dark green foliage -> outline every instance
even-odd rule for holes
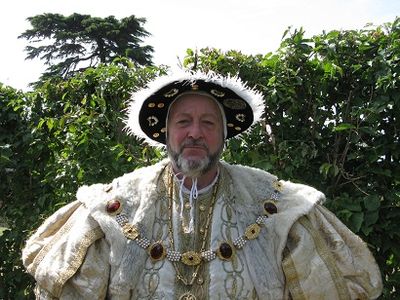
[[[237,74],[266,95],[264,121],[242,137],[230,140],[224,155],[226,161],[254,166],[270,171],[283,179],[306,183],[323,191],[327,196],[327,206],[368,243],[380,266],[385,284],[383,299],[399,299],[400,283],[400,254],[399,233],[400,221],[399,109],[400,67],[400,18],[391,23],[376,28],[368,27],[358,31],[330,31],[307,39],[302,29],[286,31],[280,48],[276,52],[263,55],[248,56],[236,51],[222,52],[216,49],[201,49],[198,54],[189,49],[183,65],[190,69],[212,70],[227,74]],[[78,185],[108,181],[138,167],[152,163],[164,157],[163,151],[149,148],[132,138],[128,138],[122,130],[122,112],[130,93],[164,71],[157,68],[140,68],[125,58],[116,62],[90,69],[64,80],[54,77],[37,87],[34,92],[23,94],[5,86],[0,87],[0,212],[1,274],[0,299],[32,298],[32,280],[23,270],[20,260],[20,251],[26,238],[48,215],[61,206],[73,200]]]
[[[224,157],[230,161],[252,165],[272,172],[282,178],[311,185],[325,192],[328,206],[355,232],[367,242],[378,261],[385,283],[383,299],[393,299],[400,296],[400,243],[400,220],[400,149],[399,145],[400,117],[399,103],[400,75],[400,18],[391,23],[375,28],[368,28],[358,31],[334,31],[306,38],[303,30],[288,30],[278,51],[264,56],[247,56],[235,51],[224,53],[214,49],[204,49],[196,54],[189,50],[185,62],[188,67],[234,74],[239,74],[245,80],[265,93],[265,121],[252,131],[241,139],[230,140]]]
[[[82,185],[109,181],[140,166],[148,165],[161,158],[163,153],[158,150],[144,147],[136,140],[123,132],[123,112],[130,93],[164,71],[156,68],[138,68],[125,59],[124,67],[120,60],[117,64],[101,65],[95,69],[88,69],[66,81],[57,79],[50,80],[34,91],[25,95],[7,87],[1,87],[0,92],[1,125],[0,129],[1,155],[0,165],[1,225],[3,233],[0,237],[2,263],[0,267],[1,281],[0,299],[15,299],[16,295],[31,297],[32,285],[31,277],[25,273],[21,263],[21,249],[27,236],[50,214],[63,205],[74,200],[77,188]]]
[[[132,16],[118,20],[113,16],[102,18],[92,17],[88,15],[82,15],[75,13],[66,17],[62,15],[49,13],[27,18],[33,28],[25,31],[19,38],[24,38],[37,46],[26,46],[27,59],[39,58],[50,66],[42,76],[42,82],[47,79],[56,76],[64,77],[73,75],[77,71],[96,66],[100,63],[109,63],[118,57],[125,57],[142,66],[151,64],[153,48],[149,46],[142,46],[143,38],[150,35],[142,26],[146,20]]]

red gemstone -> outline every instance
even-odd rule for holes
[[[153,244],[150,250],[150,256],[153,258],[151,259],[157,260],[161,259],[164,253],[164,246],[160,243],[156,243],[154,244]]]
[[[106,211],[109,213],[113,213],[117,212],[120,208],[121,207],[121,203],[117,200],[112,200],[108,202],[106,206]]]
[[[232,256],[233,252],[232,248],[228,243],[224,242],[220,244],[219,251],[222,257],[226,259],[230,259]]]
[[[271,202],[265,202],[264,204],[264,208],[267,213],[269,214],[273,214],[277,213],[277,208],[275,204]]]

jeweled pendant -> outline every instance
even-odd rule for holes
[[[149,251],[150,257],[155,261],[162,260],[166,255],[166,250],[162,242],[156,242],[151,245]]]
[[[182,262],[187,265],[190,266],[194,266],[200,264],[201,260],[201,257],[199,253],[193,251],[189,251],[182,254]]]
[[[222,242],[219,246],[218,251],[217,249],[217,254],[219,258],[225,260],[229,260],[232,258],[234,251],[232,246],[227,242]]]

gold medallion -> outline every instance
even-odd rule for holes
[[[283,185],[280,181],[276,180],[272,183],[272,184],[275,190],[276,190],[280,192],[284,191],[283,190]]]
[[[258,224],[254,223],[253,223],[246,228],[245,232],[245,236],[248,240],[252,240],[257,238],[261,230],[261,228]]]
[[[196,299],[195,295],[191,294],[193,293],[187,292],[183,294],[179,297],[179,300],[196,300]]]
[[[201,260],[201,255],[198,253],[194,251],[189,251],[182,254],[182,262],[186,265],[190,266],[194,266],[200,264]]]
[[[123,230],[123,232],[126,238],[133,240],[137,239],[138,238],[140,234],[139,231],[137,227],[131,224],[127,223],[125,223],[122,228]]]

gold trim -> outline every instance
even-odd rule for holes
[[[59,241],[61,237],[70,230],[72,226],[74,221],[72,216],[81,205],[81,203],[77,202],[75,204],[76,206],[73,210],[71,207],[71,211],[69,211],[63,216],[66,221],[62,226],[61,225],[57,232],[57,230],[52,231],[51,233],[46,231],[47,235],[46,234],[46,238],[55,232],[49,243],[46,244],[39,252],[35,257],[32,262],[32,264],[30,268],[28,268],[29,273],[34,274],[35,274],[38,266],[47,254],[52,247]]]
[[[309,219],[307,217],[303,217],[299,219],[299,223],[308,231],[313,239],[318,253],[326,265],[329,271],[334,282],[338,293],[340,300],[351,299],[346,283],[345,283],[343,275],[337,266],[329,248],[328,247],[325,240],[317,230],[315,230]]]
[[[62,288],[66,281],[74,275],[81,265],[86,255],[88,247],[94,242],[100,238],[104,236],[104,234],[100,228],[101,227],[97,227],[87,232],[81,240],[81,242],[77,250],[72,257],[72,261],[69,264],[67,269],[63,272],[61,274],[54,284],[54,293],[56,296],[60,296]]]
[[[286,283],[288,287],[293,300],[307,300],[306,296],[305,295],[298,279],[299,277],[293,260],[288,250],[287,257],[283,259],[282,264],[286,279]]]

